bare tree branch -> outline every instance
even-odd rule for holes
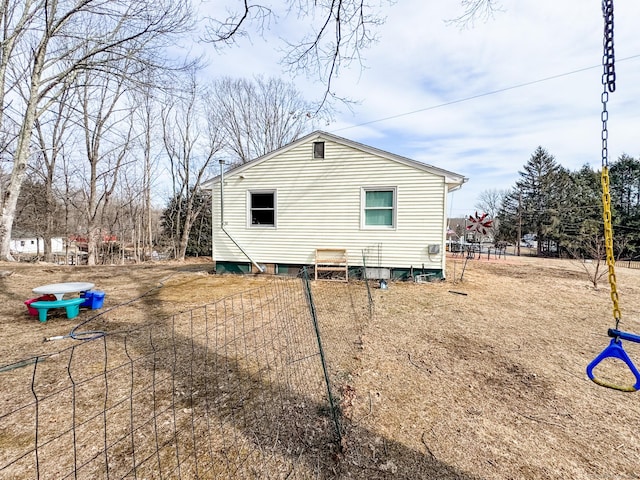
[[[95,74],[103,68],[127,78],[136,70],[131,68],[136,65],[139,71],[162,63],[160,53],[168,44],[168,36],[185,32],[190,26],[190,2],[186,0],[21,0],[0,0],[0,20],[4,28],[0,64],[0,89],[3,95],[0,110],[6,112],[4,95],[9,91],[2,74],[11,71],[14,86],[23,83],[23,104],[15,107],[17,132],[11,178],[0,202],[2,213],[0,224],[0,257],[10,260],[9,243],[17,200],[25,175],[30,152],[31,138],[36,119],[50,106],[52,100],[73,83],[78,72],[92,70]],[[25,15],[13,17],[15,10],[29,13],[28,20],[22,20]],[[128,70],[118,70],[116,66],[125,64]],[[3,73],[2,64],[8,68]],[[12,45],[17,40],[20,44]]]
[[[177,259],[185,258],[191,227],[205,205],[198,203],[200,186],[206,177],[211,174],[211,169],[215,159],[223,147],[220,123],[215,120],[214,112],[207,108],[210,104],[204,101],[204,93],[196,81],[195,72],[190,72],[182,98],[173,96],[166,99],[162,115],[163,138],[165,150],[170,164],[173,189],[171,201],[177,205],[172,217],[170,234],[174,244],[174,254]]]
[[[226,77],[216,81],[207,97],[208,107],[224,134],[226,150],[233,158],[233,163],[244,163],[288,144],[313,128],[316,106],[304,100],[294,85],[275,78],[265,79],[256,76],[253,81],[245,79],[234,79]]]
[[[280,12],[274,11],[259,0],[243,0],[241,8],[229,14],[225,21],[209,20],[204,40],[215,45],[235,43],[236,39],[248,36],[253,26],[260,36],[281,17],[290,19],[293,15],[304,24],[303,35],[299,38],[284,38],[282,63],[287,70],[296,74],[305,74],[316,78],[326,86],[318,107],[320,110],[331,98],[347,101],[332,90],[332,81],[339,75],[340,69],[350,66],[354,61],[363,69],[363,51],[378,40],[377,31],[386,19],[381,15],[385,5],[394,4],[395,0],[286,0]],[[449,22],[464,26],[468,26],[477,20],[488,19],[500,10],[499,0],[460,0],[465,13]]]
[[[464,13],[453,19],[447,20],[447,23],[459,26],[461,28],[473,27],[476,21],[485,21],[485,22],[494,17],[495,13],[503,11],[499,0],[461,0],[461,4],[464,9]]]
[[[274,17],[273,11],[269,8],[265,6],[251,3],[247,0],[243,0],[243,9],[237,12],[230,13],[228,17],[222,21],[207,17],[209,24],[205,28],[205,36],[203,40],[215,45],[220,44],[231,44],[235,43],[238,37],[244,37],[248,35],[247,27],[251,26],[246,24],[257,23],[259,32],[262,33],[268,26],[270,19]]]

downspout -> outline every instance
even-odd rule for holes
[[[451,193],[449,189],[445,178],[444,186],[443,201],[443,228],[443,238],[442,259],[441,265],[442,267],[442,280],[446,280],[446,268],[447,246],[447,233],[449,222],[447,218],[448,198],[449,193]],[[449,216],[452,215],[450,211]]]
[[[245,251],[225,228],[224,215],[224,167],[225,161],[222,159],[219,160],[220,166],[220,209],[221,225],[221,229],[227,236],[238,248],[257,269],[260,273],[264,273],[265,269],[261,266]]]

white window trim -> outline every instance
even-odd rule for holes
[[[385,187],[378,186],[374,187],[361,187],[360,225],[360,228],[364,230],[396,230],[397,226],[397,187],[391,187],[387,186]],[[376,225],[366,225],[366,216],[365,212],[366,208],[366,192],[371,191],[393,191],[392,221],[392,226]]]
[[[264,190],[260,189],[258,190],[247,190],[246,201],[246,216],[247,228],[256,229],[273,229],[277,228],[278,211],[277,204],[278,206],[277,197],[277,189],[272,189]],[[274,198],[274,225],[258,224],[253,224],[252,221],[251,202],[251,198],[252,194],[273,194]]]

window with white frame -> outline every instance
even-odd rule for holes
[[[276,191],[255,191],[253,192],[249,192],[249,210],[250,226],[255,227],[275,227],[276,223]]]
[[[388,188],[364,188],[362,191],[362,203],[363,207],[362,216],[362,226],[365,228],[395,228],[396,220],[396,187],[390,187]]]

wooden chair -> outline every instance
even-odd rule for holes
[[[315,279],[318,280],[320,272],[328,272],[343,273],[345,278],[338,278],[344,281],[348,281],[348,265],[346,249],[332,248],[322,248],[320,249],[316,249],[315,260]]]

